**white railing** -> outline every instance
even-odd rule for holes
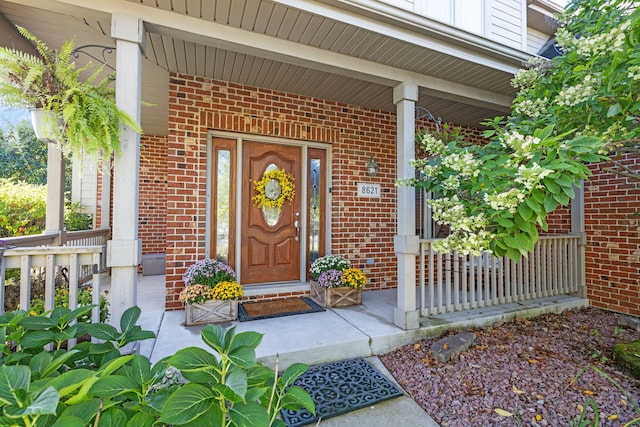
[[[93,272],[92,277],[92,302],[95,306],[92,312],[92,322],[100,322],[100,271],[103,267],[102,258],[104,247],[100,246],[66,247],[58,246],[52,247],[0,249],[0,284],[5,284],[7,271],[11,269],[20,269],[19,298],[20,309],[28,311],[30,307],[31,299],[32,281],[35,275],[40,273],[44,275],[44,303],[45,311],[54,308],[56,277],[61,267],[67,267],[68,290],[69,294],[69,308],[74,310],[77,306],[77,299],[80,286],[80,276],[83,269],[89,269]],[[0,286],[0,313],[4,313],[5,301],[5,286]]]
[[[98,229],[67,232],[65,232],[64,246],[105,246],[110,234],[110,228],[102,228]]]
[[[433,239],[420,240],[419,269],[420,301],[421,315],[426,316],[470,309],[511,303],[538,298],[574,293],[580,291],[579,248],[580,236],[570,235],[560,236],[543,236],[536,245],[534,251],[517,263],[505,257],[494,257],[487,253],[480,256],[459,256],[455,254],[444,254],[434,251],[432,247]]]
[[[67,232],[63,232],[59,234],[43,234],[5,238],[0,240],[0,247],[11,248],[11,249],[19,247],[25,248],[46,247],[60,243],[61,246],[70,247],[97,246],[103,246],[102,258],[99,264],[102,273],[106,266],[106,246],[110,233],[110,227],[97,229]],[[79,279],[80,283],[83,284],[91,280],[94,273],[91,266],[86,265],[81,268]]]
[[[59,241],[62,246],[90,246],[105,245],[110,235],[110,227],[97,229],[66,232],[66,231],[59,234],[40,234],[24,236],[10,237],[0,239],[0,246],[9,247],[37,247],[58,244]]]
[[[99,265],[99,272],[104,272],[106,268],[106,247],[110,232],[110,228],[103,228],[99,229],[68,232],[66,232],[63,246],[71,247],[94,246],[102,246],[103,250],[101,254],[101,261]],[[83,266],[80,273],[79,284],[84,284],[91,280],[93,275],[93,269],[88,266]]]

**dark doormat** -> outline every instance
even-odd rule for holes
[[[312,366],[301,376],[294,383],[309,392],[316,406],[316,416],[304,409],[296,411],[282,409],[281,414],[288,427],[295,427],[315,423],[320,419],[324,419],[340,415],[375,404],[388,399],[401,396],[402,392],[390,381],[368,362],[362,358],[356,358],[325,364]]]
[[[291,298],[280,300],[271,301],[253,302],[240,303],[238,307],[238,321],[247,321],[263,319],[324,311],[326,310],[310,298],[306,297],[300,298]]]

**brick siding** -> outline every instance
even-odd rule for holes
[[[139,237],[142,241],[142,254],[164,253],[166,249],[167,213],[167,138],[150,135],[144,135],[141,139],[139,210]]]
[[[605,170],[608,165],[601,165],[592,166],[593,176],[585,187],[585,224],[588,243],[586,252],[586,276],[589,299],[592,305],[623,313],[640,316],[640,182]],[[640,172],[640,155],[626,155],[623,160],[624,165],[637,173]]]
[[[364,271],[369,280],[367,289],[383,289],[396,287],[396,261],[393,249],[393,237],[396,233],[396,193],[394,182],[396,176],[396,125],[395,114],[314,98],[180,74],[171,76],[169,94],[169,131],[167,157],[167,300],[166,309],[180,309],[183,305],[176,299],[183,287],[182,274],[190,264],[204,257],[205,249],[206,183],[206,143],[208,130],[219,130],[331,144],[333,153],[331,187],[332,253],[342,255]],[[381,184],[381,199],[357,198],[355,183],[360,181]],[[364,164],[372,155],[380,167],[380,172],[374,179],[365,175]],[[482,138],[478,130],[466,130],[472,139]]]

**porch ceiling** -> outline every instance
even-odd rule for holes
[[[0,11],[11,23],[24,26],[51,45],[58,46],[69,37],[76,36],[76,45],[96,44],[110,46],[116,45],[110,35],[111,11],[144,17],[147,34],[147,46],[143,68],[143,99],[156,106],[143,108],[142,123],[146,133],[162,135],[167,134],[168,72],[184,73],[338,101],[393,112],[392,87],[399,81],[410,78],[420,85],[419,106],[428,108],[433,114],[453,123],[477,126],[480,120],[506,113],[514,92],[508,83],[522,58],[505,48],[506,52],[476,45],[440,35],[418,22],[389,22],[389,16],[379,20],[374,12],[356,13],[352,4],[349,8],[322,2],[272,0],[104,0],[88,7],[82,0],[0,0]],[[107,55],[106,60],[115,68],[115,55]],[[0,26],[0,40],[9,40]],[[86,61],[86,55],[80,55],[78,62]],[[88,50],[95,56],[100,51]]]

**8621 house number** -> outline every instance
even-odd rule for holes
[[[357,183],[357,196],[367,198],[380,198],[381,190],[380,184],[362,183]]]

